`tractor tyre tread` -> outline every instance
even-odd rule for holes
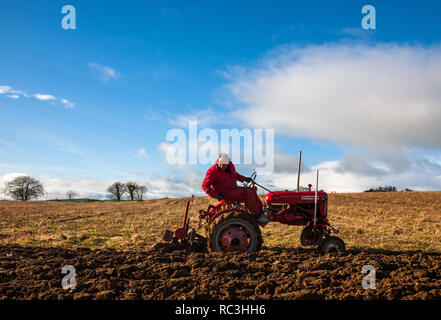
[[[324,254],[322,251],[323,244],[328,241],[336,241],[340,242],[343,249],[341,252],[345,252],[345,250],[346,250],[344,241],[340,238],[336,236],[328,236],[330,237],[323,238],[319,243],[317,247],[317,249],[320,254]]]
[[[260,227],[253,217],[249,214],[241,211],[232,211],[234,212],[227,213],[220,216],[213,221],[208,228],[209,233],[207,237],[207,248],[209,253],[217,252],[212,245],[212,237],[217,226],[228,219],[237,218],[245,220],[250,223],[253,227],[257,235],[257,242],[255,251],[258,251],[262,248],[263,240]]]

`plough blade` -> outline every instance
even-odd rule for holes
[[[198,234],[197,235],[197,230],[189,226],[189,218],[188,216],[190,201],[187,201],[182,226],[176,229],[175,232],[168,230],[165,231],[162,237],[162,242],[154,243],[150,250],[156,250],[160,249],[167,250],[171,250],[190,249],[200,247],[206,243],[206,238]]]

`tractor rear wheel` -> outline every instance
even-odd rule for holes
[[[223,215],[218,218],[210,225],[207,239],[209,252],[254,252],[260,250],[263,242],[260,228],[253,218],[249,214],[242,212],[231,212]]]
[[[309,226],[304,227],[303,229],[300,236],[300,241],[303,246],[314,246],[318,244],[321,240],[323,236],[322,233],[315,231],[314,233],[313,228],[310,224]]]
[[[345,252],[345,245],[342,239],[338,237],[332,236],[331,236],[324,239],[319,243],[318,247],[318,251],[322,254],[336,252]]]

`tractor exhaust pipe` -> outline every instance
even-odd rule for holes
[[[314,225],[314,229],[316,225],[317,208],[317,201],[318,185],[319,175],[319,171],[317,168],[316,175],[316,182],[315,195],[314,204],[315,202],[314,213],[314,219],[313,221]]]
[[[299,151],[298,165],[298,169],[297,186],[297,192],[301,191],[299,190],[300,186],[300,179],[301,163],[301,153],[303,152]]]

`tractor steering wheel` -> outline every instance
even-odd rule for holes
[[[249,177],[253,180],[252,181],[246,184],[247,188],[254,188],[254,184],[256,176],[257,175],[256,172],[252,172],[254,173]]]

